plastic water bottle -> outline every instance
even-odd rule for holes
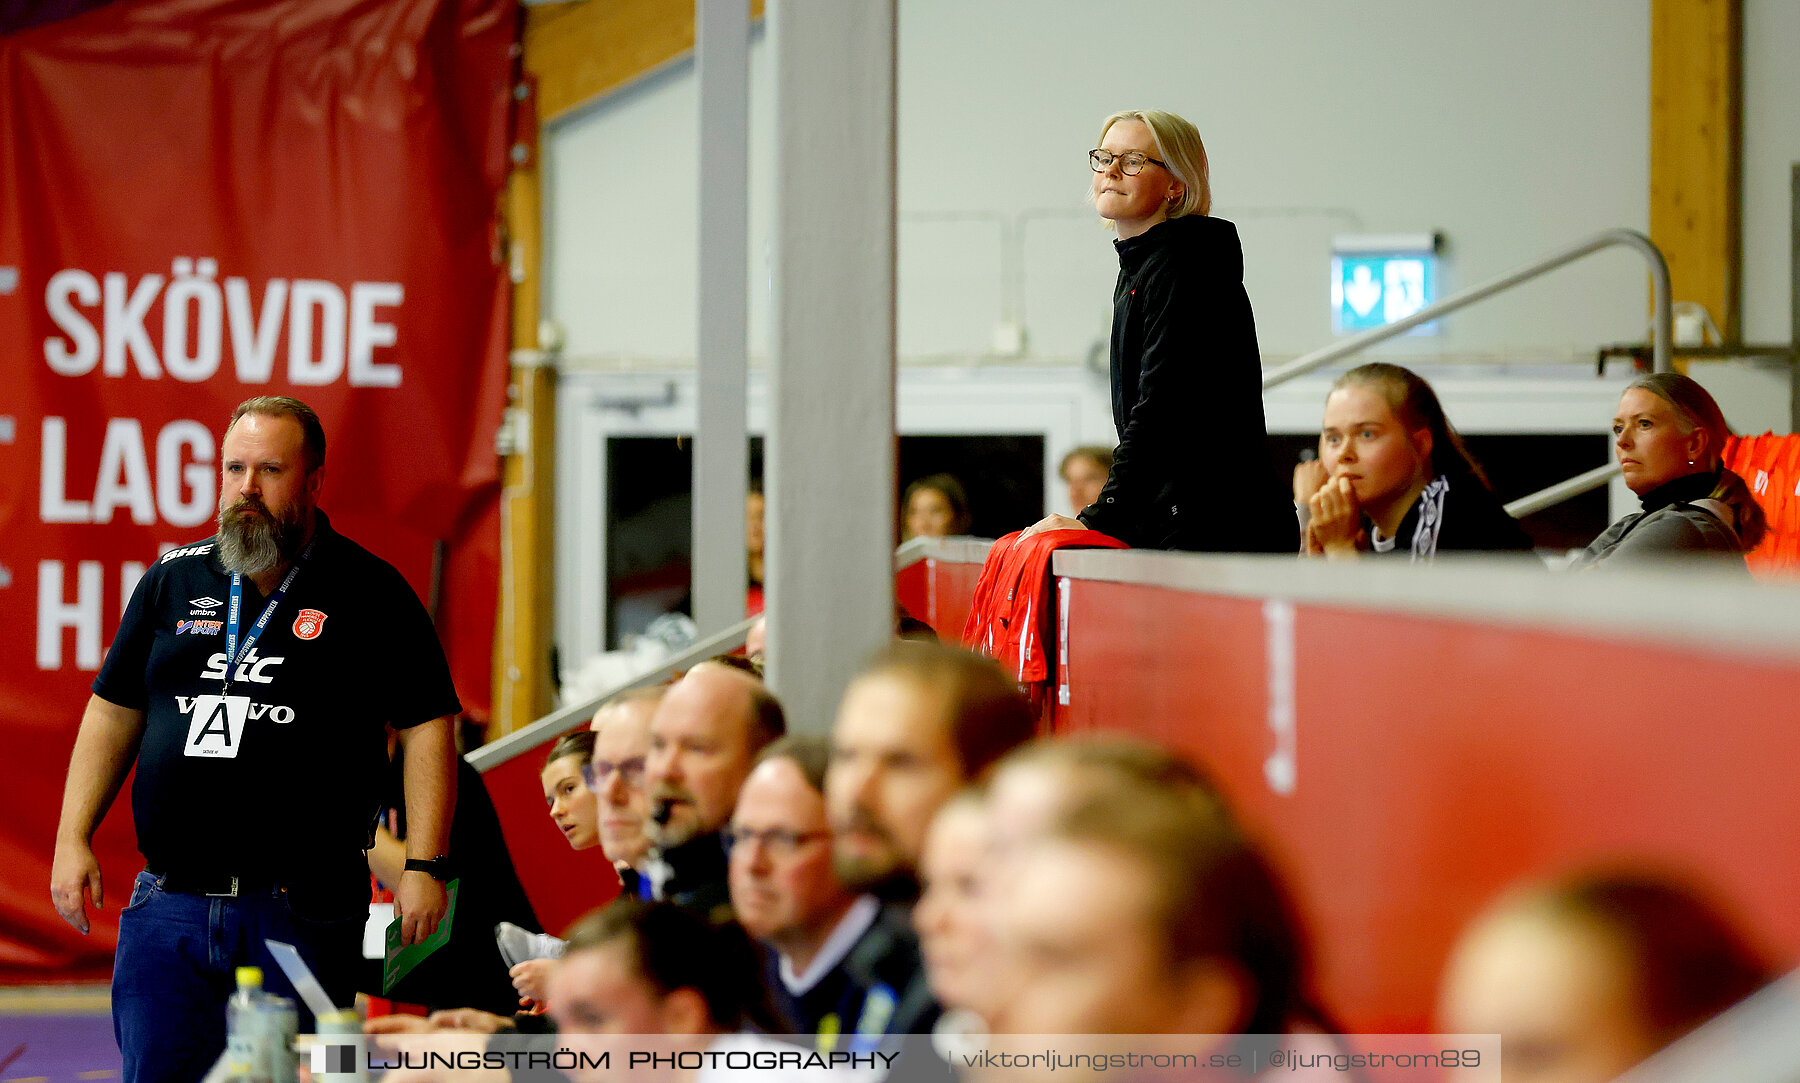
[[[298,1031],[298,1013],[294,1000],[264,992],[259,1003],[261,1020],[267,1035],[268,1074],[272,1083],[298,1083],[298,1064],[296,1050]]]
[[[259,967],[245,966],[236,969],[237,988],[227,1001],[227,1036],[225,1060],[226,1076],[232,1083],[274,1083],[270,1074],[271,1052],[274,1043],[262,1000],[262,973]]]
[[[227,1047],[225,1059],[225,1078],[234,1083],[297,1083],[295,1044],[297,1033],[297,1012],[294,1001],[262,991],[262,971],[256,967],[239,967],[236,973],[238,987],[227,1002]]]
[[[369,1075],[366,1069],[363,1039],[363,1015],[359,1009],[350,1008],[318,1016],[316,1022],[317,1042],[312,1051],[312,1077],[316,1083],[369,1083]]]

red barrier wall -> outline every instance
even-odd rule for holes
[[[1691,600],[1668,598],[1657,613],[1619,605],[1617,630],[1522,617],[1516,611],[1472,616],[1423,615],[1383,603],[1269,602],[1244,590],[1212,592],[1066,576],[1070,702],[1054,712],[1059,729],[1124,729],[1169,742],[1204,763],[1289,877],[1314,938],[1322,998],[1352,1031],[1427,1031],[1446,950],[1464,923],[1508,883],[1598,861],[1639,857],[1703,879],[1728,899],[1780,960],[1800,957],[1800,793],[1790,777],[1799,758],[1800,630],[1764,652],[1720,640],[1702,648],[1650,638]],[[526,887],[552,931],[613,894],[599,851],[572,853],[545,817],[537,776],[547,740],[485,775]],[[898,571],[897,596],[953,636],[960,630],[980,564],[937,555]],[[1272,789],[1266,765],[1283,744],[1270,716],[1285,700],[1293,705],[1293,791]],[[1540,592],[1594,593],[1595,577],[1531,578]],[[1199,560],[1124,554],[1076,554],[1084,560]],[[1726,595],[1725,611],[1741,597],[1784,605],[1785,594]],[[1268,581],[1286,584],[1295,566],[1282,564]]]
[[[930,603],[929,574],[929,558],[921,558],[899,569],[895,576],[895,591],[896,601],[901,608],[916,619],[931,623],[927,618]]]
[[[953,538],[923,540],[924,550],[917,560],[898,569],[895,580],[896,599],[910,614],[930,625],[945,642],[960,642],[990,540]],[[909,545],[921,545],[921,540],[916,540]]]
[[[560,935],[577,917],[617,896],[619,880],[598,846],[574,852],[548,815],[539,776],[554,735],[539,747],[489,769],[482,776],[496,809],[518,875],[545,930]]]
[[[981,568],[979,564],[955,563],[933,560],[931,569],[934,580],[933,598],[928,621],[946,642],[958,643],[967,620]]]
[[[1800,954],[1800,864],[1799,709],[1800,657],[1763,658],[1647,644],[1622,611],[1616,636],[1300,603],[1292,611],[1295,788],[1287,795],[1273,791],[1264,769],[1279,740],[1271,724],[1271,705],[1285,694],[1270,682],[1270,651],[1286,639],[1278,615],[1273,637],[1263,600],[1085,579],[1067,579],[1070,702],[1057,713],[1060,729],[1125,729],[1169,742],[1202,761],[1290,876],[1314,936],[1322,997],[1352,1031],[1426,1030],[1442,964],[1456,931],[1505,884],[1600,859],[1640,856],[1699,875],[1740,906],[1747,923],[1785,960]]]

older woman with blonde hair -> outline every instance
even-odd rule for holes
[[[1683,374],[1667,372],[1650,374],[1631,383],[1622,395],[1612,427],[1616,452],[1627,486],[1640,498],[1642,510],[1615,523],[1570,563],[1572,568],[1621,565],[1677,556],[1722,555],[1742,568],[1743,553],[1757,546],[1767,529],[1765,517],[1744,479],[1723,465],[1722,456],[1731,431],[1718,404],[1700,384]]]
[[[1094,207],[1115,233],[1120,272],[1115,289],[1111,342],[1111,393],[1118,442],[1106,485],[1076,519],[1052,514],[1025,532],[1085,527],[1105,533],[1134,547],[1216,551],[1293,551],[1295,523],[1268,451],[1254,317],[1243,284],[1243,253],[1233,224],[1211,216],[1210,165],[1196,126],[1178,115],[1153,109],[1114,113],[1104,121],[1098,146],[1089,152]],[[1233,480],[1221,488],[1219,462],[1229,463]]]

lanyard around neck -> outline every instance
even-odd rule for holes
[[[239,640],[242,599],[242,574],[232,572],[230,598],[226,623],[227,661],[221,695],[228,695],[233,671],[249,656],[275,611],[294,581],[300,568],[312,551],[313,542],[309,542],[274,592],[270,595],[259,618],[245,637],[240,649]]]

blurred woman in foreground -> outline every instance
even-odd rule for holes
[[[1509,896],[1476,921],[1452,953],[1440,1003],[1440,1026],[1447,1032],[1501,1034],[1507,1083],[1599,1083],[1610,1080],[1761,987],[1772,975],[1727,920],[1698,896],[1662,880],[1634,874],[1588,875]]]

